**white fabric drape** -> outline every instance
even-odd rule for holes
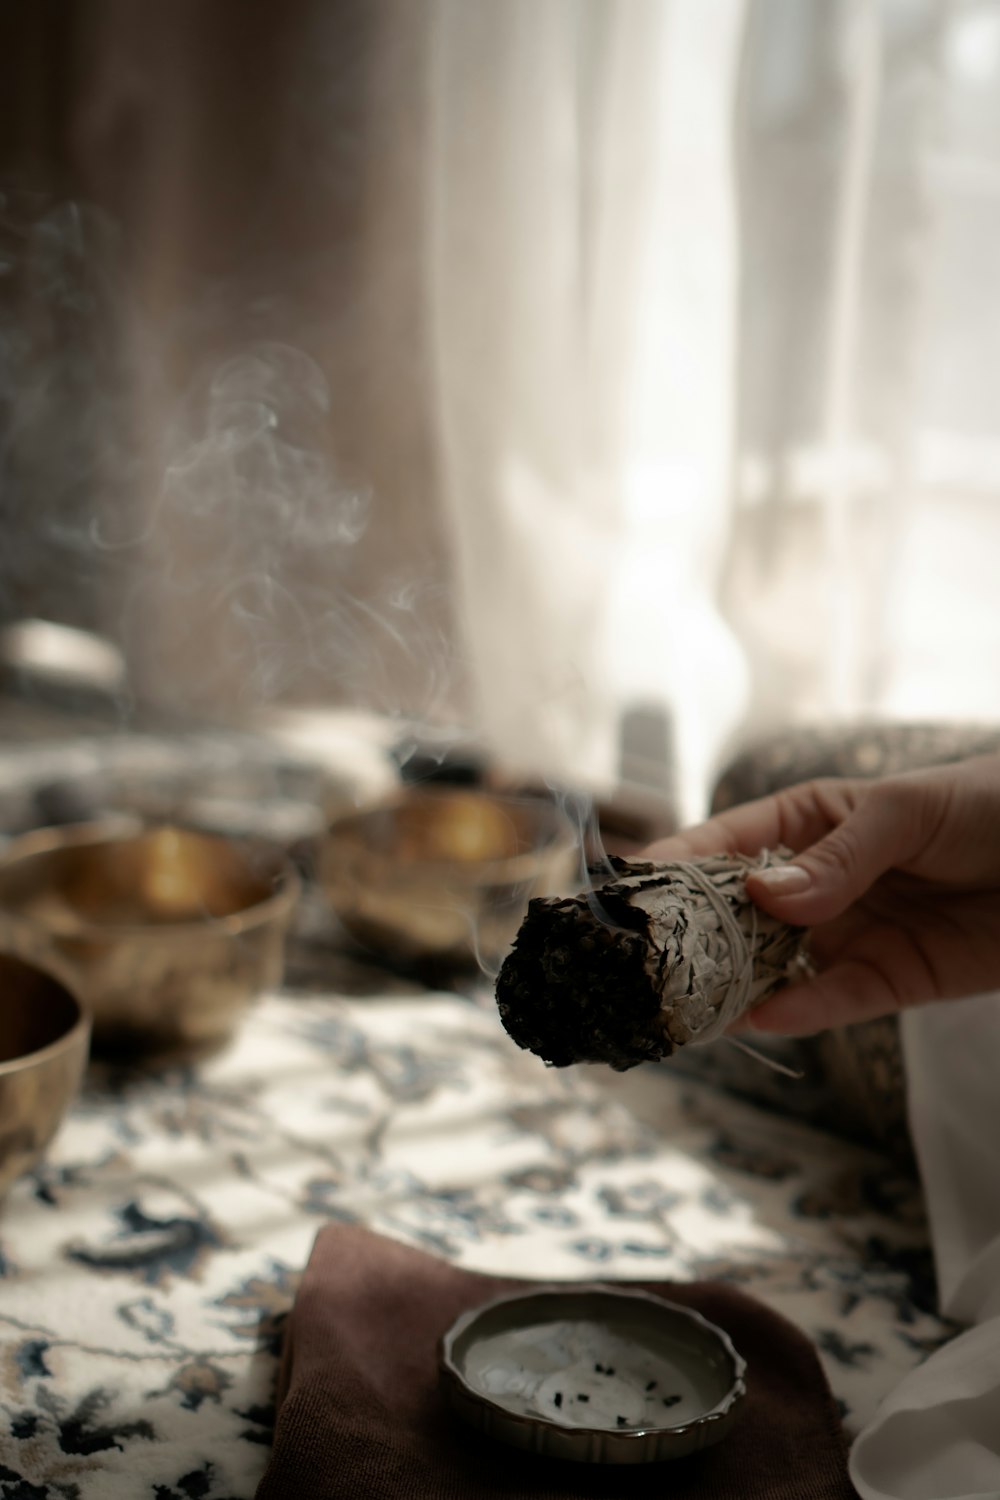
[[[1000,411],[992,371],[1000,354],[991,272],[1000,252],[1000,90],[1000,8],[994,3],[921,4],[916,0],[843,0],[833,5],[761,0],[751,10],[739,105],[742,285],[736,506],[724,603],[754,669],[751,711],[745,731],[801,719],[908,718],[995,719],[1000,713],[1000,626],[991,582],[1000,552]]]
[[[1000,1170],[997,1165],[997,1144],[1000,1139],[1000,1104],[996,1084],[1000,1045],[1000,995],[988,994],[969,1001],[925,1008],[904,1016],[903,1029],[911,1123],[928,1204],[942,1313],[970,1326],[890,1391],[877,1417],[856,1441],[852,1453],[852,1478],[864,1500],[993,1500],[1000,1492]]]
[[[740,662],[711,600],[725,530],[732,407],[734,244],[728,125],[742,2],[726,0],[705,10],[644,0],[622,7],[599,0],[515,0],[489,7],[439,0],[432,8],[431,132],[427,203],[429,288],[444,493],[447,497],[474,698],[472,721],[504,764],[590,783],[614,781],[620,711],[632,699],[680,703],[678,759],[685,786],[699,783],[706,756],[739,715]]]
[[[438,450],[457,567],[463,649],[473,688],[471,720],[500,758],[582,780],[613,777],[628,709],[645,703],[664,714],[680,816],[698,816],[714,769],[734,739],[787,723],[867,717],[1000,717],[1000,633],[991,580],[1000,549],[1000,417],[990,373],[1000,350],[985,269],[1000,254],[998,61],[1000,6],[844,0],[832,5],[726,0],[698,7],[658,0],[626,6],[568,0],[474,8],[444,1],[432,7],[431,94],[426,232]]]
[[[1000,716],[1000,618],[992,602],[1000,536],[1000,331],[991,284],[1000,249],[1000,5],[997,0],[618,0],[378,0],[378,4],[256,6],[238,54],[229,47],[235,4],[158,11],[153,32],[123,0],[97,5],[69,130],[85,211],[56,215],[12,246],[34,319],[58,334],[71,307],[82,358],[15,337],[17,513],[53,555],[122,576],[104,625],[124,643],[138,699],[244,717],[266,703],[355,703],[482,740],[502,762],[559,780],[614,781],[636,710],[663,731],[643,748],[649,774],[674,783],[682,817],[700,814],[714,767],[736,737],[806,718]],[[122,234],[79,235],[79,224],[119,225]],[[74,515],[52,517],[66,491]]]
[[[617,529],[619,497],[607,489],[606,423],[594,419],[605,403],[594,399],[601,372],[588,358],[590,312],[581,224],[591,172],[579,149],[580,17],[573,0],[517,0],[498,8],[442,0],[431,8],[430,140],[427,179],[428,288],[443,490],[448,506],[473,697],[472,720],[493,752],[508,764],[537,772],[608,771],[613,725],[594,663],[604,609],[603,569]]]
[[[267,165],[268,249],[217,280],[215,267],[239,247],[243,219],[216,212],[217,187],[204,170],[241,97],[238,73],[226,65],[209,12],[189,6],[151,48],[122,0],[109,0],[105,27],[94,40],[93,96],[81,104],[77,134],[88,181],[113,196],[122,139],[135,139],[144,197],[112,206],[141,214],[125,284],[152,321],[134,336],[142,375],[127,391],[139,408],[145,517],[99,531],[137,541],[122,550],[127,606],[118,619],[139,700],[245,719],[272,703],[356,703],[436,733],[478,740],[508,771],[604,788],[618,779],[623,718],[646,705],[659,728],[644,752],[665,788],[675,774],[684,814],[699,810],[717,747],[738,722],[745,698],[743,661],[715,601],[730,502],[737,262],[731,119],[745,1],[577,0],[385,0],[356,10],[300,0],[249,55],[280,46],[275,87],[227,149],[242,168],[241,137]],[[199,76],[182,83],[175,61],[186,49],[205,59]],[[201,277],[197,309],[186,289]],[[214,100],[232,96],[223,121]]]

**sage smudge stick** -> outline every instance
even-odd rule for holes
[[[804,932],[763,913],[746,895],[746,873],[789,858],[789,851],[779,849],[755,856],[717,855],[671,864],[610,859],[612,877],[592,890],[564,898],[533,899],[496,982],[499,1016],[516,1043],[559,1067],[581,1062],[604,1062],[621,1072],[644,1061],[666,1058],[679,1047],[714,1040],[741,1014],[764,999],[805,966]]]

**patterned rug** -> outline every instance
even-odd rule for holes
[[[868,1419],[881,1395],[949,1332],[933,1314],[920,1193],[881,1157],[659,1069],[608,1080],[601,1070],[555,1072],[512,1047],[487,1001],[416,992],[410,994],[277,996],[263,1000],[228,1050],[197,1068],[148,1073],[92,1067],[86,1089],[42,1170],[14,1186],[0,1217],[0,1493],[37,1500],[249,1500],[266,1460],[281,1328],[316,1231],[329,1218],[352,1220],[478,1269],[554,1278],[723,1277],[737,1281],[803,1327],[816,1341],[851,1432]]]

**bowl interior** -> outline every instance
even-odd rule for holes
[[[280,861],[260,846],[179,828],[163,827],[125,838],[75,838],[71,832],[55,844],[12,855],[0,870],[0,902],[35,917],[56,930],[73,930],[81,927],[128,928],[182,924],[236,916],[273,898],[280,879]]]
[[[58,1042],[71,1032],[81,1018],[81,1007],[68,990],[53,976],[11,955],[0,954],[0,1065],[24,1059]]]
[[[365,845],[367,852],[406,864],[459,865],[504,864],[570,837],[569,826],[554,807],[540,800],[505,798],[472,791],[412,791],[395,803],[350,816],[332,827],[333,834]]]
[[[481,1398],[518,1416],[543,1420],[561,1427],[622,1432],[683,1427],[723,1407],[740,1392],[741,1363],[722,1332],[682,1307],[648,1295],[579,1287],[501,1299],[458,1322],[445,1349],[445,1357],[470,1390]]]

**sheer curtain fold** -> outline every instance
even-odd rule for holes
[[[583,361],[580,157],[577,130],[577,11],[573,0],[515,0],[502,7],[470,7],[453,0],[437,0],[430,10],[429,146],[425,201],[429,312],[442,492],[448,511],[473,697],[472,719],[493,751],[513,767],[560,774],[607,760],[606,717],[590,667],[601,612],[600,559],[614,533],[614,499],[589,495],[583,483],[587,370]]]
[[[913,0],[838,0],[834,5],[753,0],[737,107],[742,277],[735,503],[723,598],[751,665],[753,683],[745,734],[789,723],[880,718],[994,720],[1000,713],[1000,628],[987,578],[1000,554],[998,422],[991,371],[1000,352],[990,282],[1000,243],[997,184],[1000,161],[1000,8],[991,0],[936,7]]]
[[[694,792],[708,756],[738,716],[743,682],[739,657],[711,598],[725,531],[731,417],[734,250],[728,121],[742,6],[734,0],[703,11],[644,0],[625,6],[594,0],[525,0],[487,9],[440,0],[432,7],[431,86],[426,236],[440,451],[476,698],[474,721],[504,761],[588,781],[611,781],[618,771],[620,717],[631,702],[657,702],[674,723],[684,791]],[[699,691],[693,678],[708,656],[712,669]]]
[[[593,205],[590,165],[580,151],[582,8],[572,0],[516,0],[504,7],[472,7],[441,0],[432,7],[430,106],[432,122],[426,202],[429,301],[443,495],[449,511],[458,590],[472,676],[473,720],[492,750],[513,767],[561,776],[611,771],[614,727],[593,664],[605,606],[604,567],[615,535],[619,498],[596,478],[606,468],[604,420],[591,423],[593,366],[584,231],[585,208]]]

